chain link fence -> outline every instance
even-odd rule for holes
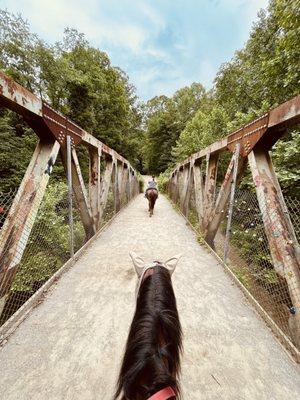
[[[289,323],[293,310],[293,304],[290,291],[285,278],[286,271],[282,270],[282,265],[275,265],[271,254],[266,232],[267,229],[269,235],[277,235],[277,227],[269,222],[264,228],[263,218],[266,218],[266,210],[260,211],[258,200],[255,193],[247,191],[237,190],[235,196],[229,242],[227,264],[241,282],[248,290],[285,334],[292,340],[294,336]],[[300,227],[299,214],[296,207],[297,203],[299,211],[300,202],[296,199],[287,198],[285,200],[291,216],[298,231]],[[219,229],[215,242],[216,247],[216,251],[223,259],[224,251],[224,241],[228,211],[226,217]],[[272,212],[268,209],[268,218],[272,221]]]
[[[68,215],[69,206],[67,185],[63,183],[54,183],[49,185],[39,207],[37,213],[34,211],[30,212],[27,225],[28,231],[25,230],[15,250],[8,241],[4,250],[3,262],[6,263],[10,258],[6,253],[16,253],[15,260],[11,261],[12,265],[17,265],[17,268],[11,268],[13,276],[9,278],[2,290],[7,292],[5,305],[0,318],[1,325],[52,276],[70,257],[70,233]],[[76,207],[74,206],[73,212],[74,218],[74,247],[75,251],[79,249],[84,242],[85,236],[84,230]],[[0,193],[0,206],[3,211],[0,215],[0,226],[2,229],[10,208],[17,192],[11,191],[8,193]],[[13,220],[14,229],[18,229],[21,221]],[[28,237],[30,224],[32,228]],[[38,191],[37,196],[42,196]],[[25,236],[29,238],[27,243]],[[10,220],[5,223],[11,223]]]
[[[0,326],[6,322],[45,282],[71,258],[70,241],[68,183],[55,181],[48,184],[45,194],[41,199],[41,203],[37,211],[30,212],[28,220],[28,226],[33,224],[27,243],[24,234],[15,249],[10,236],[5,244],[4,255],[0,261],[0,267],[4,268],[6,263],[15,264],[17,268],[12,268],[1,289],[2,294],[5,293],[5,304],[0,317]],[[8,221],[7,217],[14,200],[18,195],[17,190],[11,190],[7,192],[0,192],[0,231],[6,223],[13,223],[14,229],[18,229],[23,221]],[[75,197],[73,195],[73,221],[74,243],[74,252],[78,251],[86,241],[85,231],[80,216]],[[114,194],[110,186],[106,207],[103,212],[100,228],[112,218],[115,212],[114,203]],[[126,194],[122,199],[122,207],[130,200]],[[17,253],[13,262],[8,255],[13,253]],[[42,196],[38,191],[37,196]],[[30,230],[28,227],[27,237]]]
[[[271,254],[266,232],[271,236],[275,237],[279,234],[275,216],[270,209],[260,209],[256,192],[249,190],[236,189],[235,194],[229,240],[227,251],[226,264],[244,286],[258,302],[277,325],[299,349],[299,344],[295,337],[300,337],[299,326],[294,323],[295,303],[300,303],[299,292],[287,284],[286,274],[290,272],[285,271],[282,262],[275,265],[274,258]],[[299,242],[300,230],[300,200],[297,198],[285,197],[286,206],[295,231],[296,238]],[[220,225],[214,242],[216,253],[224,260],[226,230],[229,213],[229,204],[220,212],[224,213],[224,219]],[[191,193],[189,214],[188,218],[191,223],[199,232],[200,241],[201,237],[195,203],[194,188],[192,188]]]

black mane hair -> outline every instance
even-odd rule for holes
[[[176,398],[180,398],[180,389],[178,379],[180,368],[180,356],[182,348],[182,333],[176,305],[176,301],[169,272],[162,266],[157,265],[153,269],[153,274],[145,278],[140,288],[135,311],[128,338],[114,398],[116,400],[121,396],[121,400],[145,400],[163,388],[171,386],[176,394]]]

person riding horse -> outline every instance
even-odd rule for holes
[[[148,191],[153,189],[157,191],[157,195],[158,193],[157,182],[155,180],[155,176],[152,176],[152,180],[148,181],[148,185],[145,192],[145,197],[148,198],[147,195],[147,193]]]
[[[148,185],[145,192],[145,198],[149,199],[148,200],[149,208],[149,216],[152,217],[155,204],[155,203],[158,197],[158,190],[156,181],[154,176],[152,176],[152,180],[148,181]]]

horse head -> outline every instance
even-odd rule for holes
[[[134,253],[130,253],[131,258],[138,278],[136,288],[136,307],[127,342],[114,399],[129,400],[148,400],[156,398],[163,399],[175,399],[180,393],[178,378],[180,370],[180,358],[182,347],[182,334],[171,277],[181,256],[174,256],[163,262],[157,261],[147,262],[140,256]]]

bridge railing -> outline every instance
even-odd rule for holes
[[[36,133],[39,140],[19,188],[8,193],[0,193],[0,325],[6,321],[18,307],[67,261],[74,258],[74,253],[99,231],[104,224],[139,192],[139,185],[137,173],[127,160],[78,126],[0,71],[0,105],[18,113]],[[64,182],[52,178],[58,154],[66,171],[66,178]],[[76,150],[81,145],[87,149],[87,159],[82,158]],[[82,172],[83,166],[88,172],[88,178]],[[83,161],[87,161],[88,165],[82,165]]]
[[[175,168],[171,175],[167,188],[169,196],[180,208],[182,212],[197,228],[202,239],[219,254],[223,260],[269,315],[280,332],[299,356],[300,344],[300,250],[298,241],[299,229],[299,199],[284,198],[274,169],[269,151],[288,129],[300,123],[300,95],[270,111],[261,117],[246,125],[219,141],[193,155]],[[253,189],[246,191],[238,188],[248,167],[253,183]],[[218,161],[222,160],[220,167],[224,168],[225,153],[231,154],[231,159],[223,178],[218,169]]]

